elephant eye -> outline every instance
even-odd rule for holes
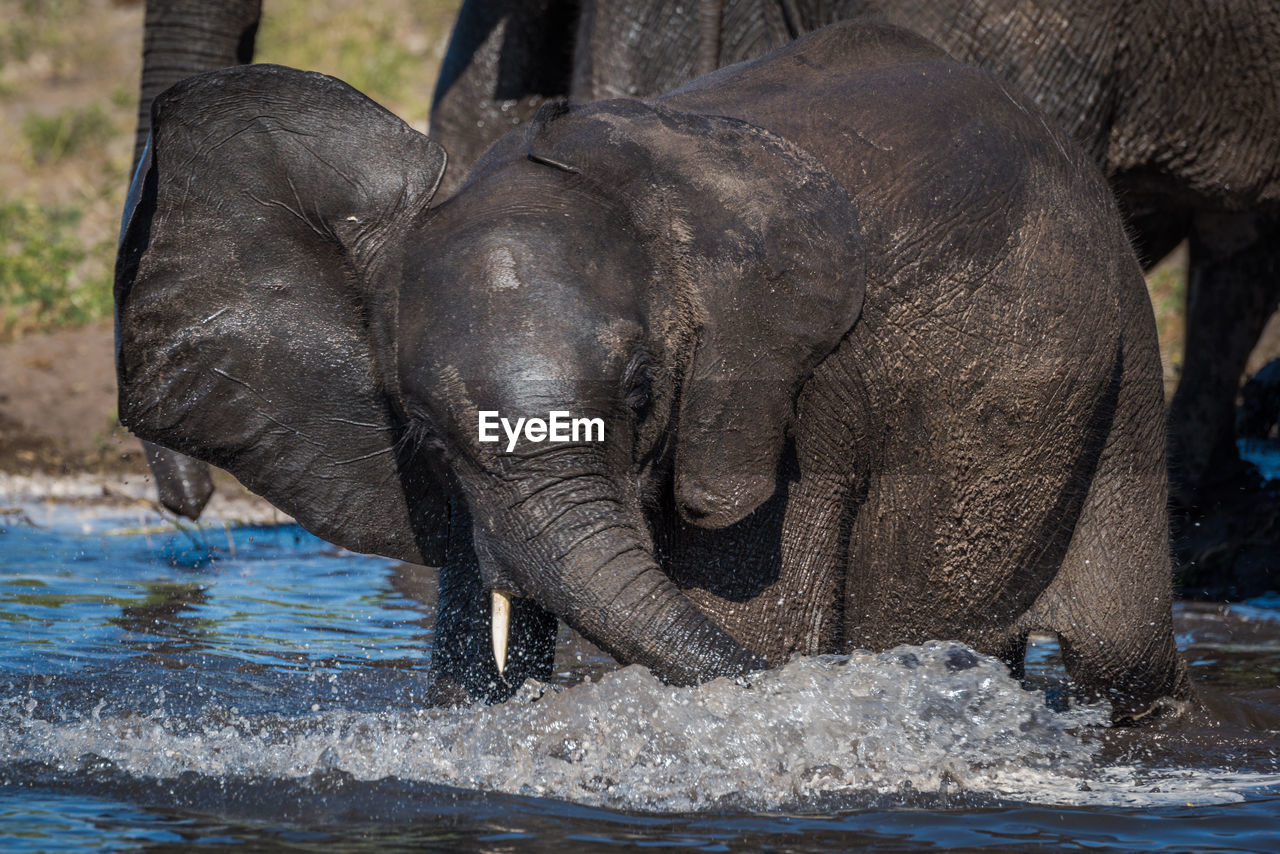
[[[422,410],[411,405],[407,427],[400,440],[401,443],[405,443],[412,447],[415,454],[426,451],[431,452],[439,452],[445,450],[445,444],[442,437]]]
[[[651,362],[647,356],[642,354],[634,358],[627,372],[624,386],[626,390],[625,400],[628,407],[638,422],[644,420],[648,413],[652,400],[653,367]]]

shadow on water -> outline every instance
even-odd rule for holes
[[[1274,802],[1261,801],[1218,808],[1148,809],[1117,808],[1104,816],[1092,811],[1021,806],[978,805],[950,809],[889,803],[837,816],[658,816],[632,815],[551,801],[461,791],[386,781],[365,786],[358,792],[310,792],[278,782],[231,781],[226,785],[189,785],[181,799],[135,791],[129,804],[110,795],[100,798],[81,792],[72,803],[51,793],[31,792],[24,805],[34,821],[39,817],[65,841],[99,842],[110,837],[143,850],[174,850],[242,844],[303,850],[375,850],[594,851],[626,844],[698,851],[826,851],[954,848],[1024,850],[1038,846],[1159,849],[1162,840],[1178,850],[1266,850],[1274,840]],[[183,807],[185,800],[200,801],[199,808]]]
[[[949,644],[799,661],[743,685],[721,682],[690,690],[663,687],[638,668],[620,669],[567,631],[561,636],[556,679],[501,707],[448,712],[422,709],[435,603],[434,572],[339,551],[294,527],[175,530],[115,513],[39,505],[2,518],[0,538],[0,850],[57,848],[179,850],[237,844],[297,850],[368,850],[594,851],[627,843],[700,851],[800,851],[1063,848],[1275,851],[1280,842],[1280,594],[1227,606],[1187,603],[1176,614],[1179,636],[1204,699],[1205,711],[1151,728],[1111,730],[1096,725],[1101,712],[1071,705],[1052,639],[1036,638],[1029,651],[1026,691],[998,663]]]
[[[145,781],[102,771],[94,782],[65,786],[35,770],[20,797],[0,796],[0,816],[22,811],[24,829],[34,851],[42,840],[91,848],[116,844],[139,850],[172,851],[243,845],[294,850],[558,851],[591,852],[627,845],[696,851],[779,851],[796,852],[936,850],[1011,850],[1082,848],[1108,850],[1274,851],[1277,838],[1275,819],[1280,799],[1275,796],[1239,803],[1201,807],[1117,807],[1105,810],[985,802],[981,799],[878,798],[861,809],[829,814],[760,815],[742,814],[646,815],[588,807],[554,800],[527,798],[388,780],[355,785],[336,775],[317,775],[302,781],[188,778],[171,781]]]
[[[1280,440],[1240,440],[1240,455],[1255,466],[1257,479],[1251,474],[1229,480],[1210,490],[1197,508],[1180,508],[1172,518],[1174,551],[1179,573],[1179,585],[1185,598],[1215,601],[1240,601],[1280,590]]]

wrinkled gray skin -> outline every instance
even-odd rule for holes
[[[325,539],[442,569],[441,617],[432,675],[436,700],[504,699],[525,676],[548,673],[557,616],[622,662],[639,662],[675,684],[740,674],[796,655],[954,637],[1019,665],[1028,631],[1057,631],[1069,670],[1083,688],[1113,701],[1116,717],[1143,716],[1160,696],[1187,696],[1187,676],[1172,639],[1160,364],[1146,290],[1108,189],[1083,152],[993,79],[896,28],[868,24],[830,27],[759,61],[729,68],[654,100],[551,106],[492,148],[452,200],[428,207],[446,163],[442,149],[349,88],[324,76],[259,65],[192,78],[156,100],[152,148],[133,189],[117,271],[120,419],[140,435],[225,467]],[[605,441],[497,446],[476,441],[479,410],[529,417],[557,409],[606,421]],[[488,650],[488,590],[512,590],[518,601],[509,671],[500,678]]]
[[[140,87],[139,111],[133,162],[138,164],[150,131],[151,105],[158,94],[188,76],[232,65],[251,62],[260,14],[261,0],[146,0],[142,73]],[[160,503],[173,512],[191,519],[198,518],[215,489],[208,468],[204,463],[144,440],[141,445],[155,479]]]
[[[520,115],[527,120],[548,97],[566,92],[578,6],[561,0],[504,0],[463,9],[467,18],[456,31],[451,49],[457,53],[475,50],[464,34],[486,32],[497,23],[509,36],[486,59],[490,64],[480,77],[489,87],[468,108],[483,115],[469,115],[461,132],[437,134],[457,149],[453,159],[465,158],[466,168],[498,137],[496,117],[489,131],[477,125],[490,116]],[[147,0],[137,129],[133,163],[137,164],[150,131],[151,105],[157,95],[187,76],[253,61],[255,39],[262,12],[262,0]],[[157,484],[160,502],[173,512],[196,520],[214,491],[207,465],[170,449],[142,441],[144,452]],[[505,79],[526,94],[522,104],[504,109],[498,101]]]
[[[1174,496],[1183,505],[1208,507],[1218,487],[1238,488],[1246,471],[1234,444],[1234,402],[1246,359],[1280,296],[1280,112],[1274,93],[1280,86],[1280,8],[1263,0],[1109,2],[1105,0],[831,0],[524,0],[468,0],[462,6],[440,77],[429,132],[451,152],[439,199],[453,194],[479,156],[505,131],[530,119],[546,99],[569,95],[576,101],[656,95],[718,65],[754,58],[826,23],[861,14],[877,15],[921,33],[964,61],[976,63],[1021,89],[1072,133],[1102,167],[1121,199],[1140,258],[1152,264],[1185,237],[1191,248],[1185,359],[1181,380],[1168,419]],[[250,61],[261,0],[209,3],[192,0],[149,0],[138,140],[145,139],[150,98],[187,74]],[[162,449],[148,449],[165,505],[194,519],[209,494],[207,472]],[[720,27],[707,26],[708,12],[719,18]]]
[[[1235,399],[1248,356],[1280,297],[1280,64],[1280,6],[1269,0],[1142,0],[722,0],[581,0],[580,4],[540,0],[547,14],[503,17],[508,3],[468,0],[461,11],[436,94],[431,131],[454,155],[442,192],[456,189],[472,159],[515,122],[529,117],[543,96],[567,95],[576,101],[657,94],[690,80],[708,62],[724,64],[757,57],[802,33],[856,15],[874,15],[922,34],[962,60],[982,66],[1022,91],[1070,132],[1103,169],[1119,197],[1141,260],[1152,265],[1183,239],[1190,240],[1190,270],[1184,367],[1168,419],[1174,497],[1189,507],[1210,507],[1219,488],[1239,489],[1250,477],[1234,442]],[[571,61],[560,50],[538,66],[528,61],[528,44],[553,42],[557,36],[576,45]],[[709,7],[721,8],[718,42],[711,48],[703,16]],[[537,67],[539,86],[522,86],[519,69]],[[547,80],[566,79],[564,88],[548,92]],[[577,10],[572,32],[563,24]]]

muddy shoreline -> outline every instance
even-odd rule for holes
[[[49,503],[83,508],[89,511],[137,511],[141,525],[169,525],[181,527],[193,524],[162,508],[155,499],[154,483],[149,475],[92,473],[51,474],[37,472],[21,474],[0,473],[0,528],[6,519],[32,524],[28,508]],[[201,524],[260,525],[292,524],[293,519],[264,500],[236,485],[233,489],[219,483],[220,488],[211,499],[200,519]]]

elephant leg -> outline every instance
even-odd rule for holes
[[[573,39],[579,11],[577,0],[467,0],[459,11],[441,67],[431,107],[429,135],[449,152],[449,164],[436,197],[436,205],[454,195],[473,165],[494,141],[517,125],[528,122],[548,99],[568,94],[573,65]]]
[[[1173,497],[1184,506],[1202,506],[1215,485],[1240,480],[1248,471],[1239,456],[1235,440],[1235,409],[1240,380],[1250,353],[1280,298],[1280,218],[1249,215],[1201,215],[1197,217],[1191,238],[1184,368],[1168,417],[1169,443]]]
[[[504,671],[499,674],[492,650],[491,591],[483,584],[473,545],[469,513],[453,505],[450,509],[450,524],[446,564],[439,569],[438,610],[428,689],[428,701],[431,705],[460,706],[478,702],[499,703],[511,697],[526,678],[547,679],[553,671],[558,619],[527,598],[512,601],[507,659]]]
[[[151,103],[158,94],[187,76],[227,66],[251,62],[260,14],[261,0],[230,0],[213,4],[203,0],[147,0],[141,85],[133,164],[138,163],[151,128]],[[191,519],[198,518],[214,490],[209,467],[204,463],[144,440],[143,451],[155,479],[160,503],[173,512]]]
[[[995,656],[1005,663],[1008,667],[1012,678],[1019,680],[1023,679],[1025,674],[1025,657],[1029,632],[1023,631],[1016,631],[1010,635],[995,650]]]
[[[1161,697],[1188,698],[1192,692],[1186,667],[1175,645],[1171,615],[1172,583],[1163,435],[1158,418],[1164,404],[1157,360],[1153,347],[1141,351],[1126,347],[1124,371],[1115,416],[1059,572],[1019,623],[1022,630],[1049,630],[1058,633],[1066,669],[1074,682],[1094,698],[1110,700],[1115,720],[1136,719],[1150,712]]]
[[[134,163],[139,159],[151,125],[151,103],[158,94],[188,76],[228,66],[251,63],[261,10],[261,0],[225,0],[215,3],[204,0],[147,0],[144,29],[143,62]]]

